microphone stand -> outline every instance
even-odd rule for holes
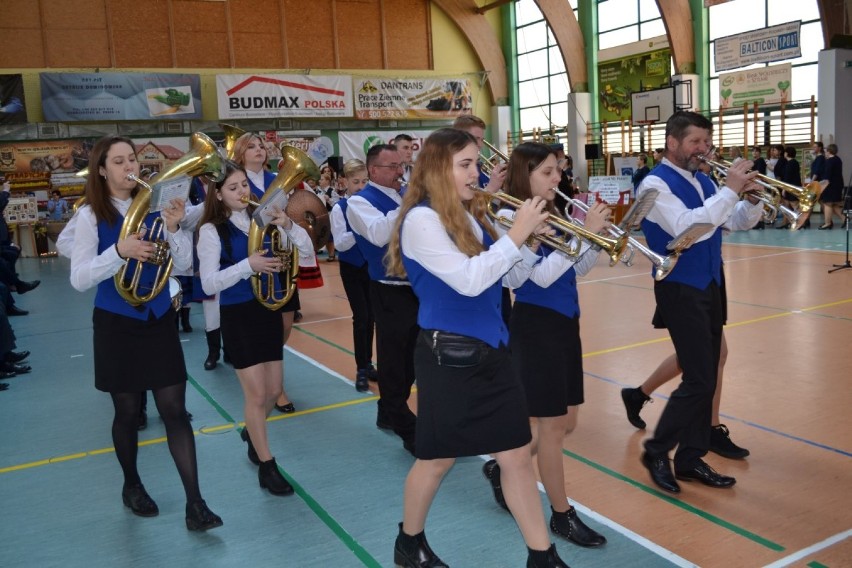
[[[852,190],[852,178],[850,178],[850,185],[844,188],[843,205],[843,209],[842,211],[845,217],[846,245],[846,256],[844,264],[833,264],[833,268],[827,271],[829,274],[840,270],[852,268],[852,264],[850,264],[850,238],[849,234],[850,228],[850,213],[852,213]]]

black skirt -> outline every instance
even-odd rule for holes
[[[283,357],[283,324],[281,310],[269,310],[254,299],[240,304],[220,305],[221,331],[223,344],[226,348],[235,369],[241,369],[269,361],[281,361]]]
[[[565,415],[569,406],[576,406],[584,403],[584,377],[579,326],[579,316],[570,318],[554,310],[522,302],[515,302],[512,311],[510,330],[510,343],[513,365],[524,386],[530,417],[552,417]]]
[[[154,390],[187,381],[184,356],[175,322],[176,314],[172,306],[160,319],[137,320],[95,307],[93,314],[95,386],[98,390],[117,393],[138,392]]]
[[[459,368],[440,366],[430,347],[428,333],[421,331],[417,341],[414,356],[418,409],[416,432],[416,457],[420,459],[451,458],[493,453],[518,448],[530,442],[531,434],[523,387],[515,375],[507,349],[490,349],[482,362],[475,367]]]

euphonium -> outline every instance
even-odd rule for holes
[[[285,267],[281,273],[280,291],[276,293],[276,274],[256,275],[252,278],[252,289],[257,300],[265,307],[271,310],[280,309],[291,299],[296,290],[298,273],[298,250],[289,241],[283,242],[277,226],[271,224],[261,229],[253,219],[249,230],[248,241],[248,252],[249,256],[259,251],[266,250],[268,256],[278,256]],[[263,205],[270,195],[278,189],[287,193],[306,178],[319,179],[319,170],[311,158],[296,147],[281,145],[282,159],[278,174],[266,190],[263,197],[259,203],[253,202],[245,197],[244,201],[257,206]],[[303,192],[311,196],[320,204],[323,213],[328,214],[319,198],[311,192]],[[294,223],[301,221],[288,214]]]
[[[143,187],[134,198],[126,214],[119,233],[119,240],[141,232],[143,239],[152,242],[155,246],[155,254],[145,263],[129,259],[114,277],[117,292],[129,303],[135,306],[151,300],[158,295],[167,284],[173,261],[168,251],[169,247],[165,237],[165,225],[161,217],[157,217],[151,228],[145,227],[144,222],[150,211],[150,202],[153,188],[135,175],[129,173],[128,177]],[[183,176],[209,175],[218,181],[222,179],[224,172],[224,164],[215,143],[203,133],[197,132],[191,136],[191,150],[158,175],[155,182],[159,183]],[[151,284],[141,282],[143,270],[146,264],[158,267]]]
[[[584,240],[604,250],[610,258],[612,264],[616,264],[627,246],[627,235],[612,239],[599,235],[586,229],[581,225],[567,220],[559,216],[550,214],[546,222],[550,227],[556,231],[556,235],[533,235],[534,239],[551,248],[572,257],[580,256],[580,244],[573,242],[572,237]],[[498,201],[518,211],[524,202],[519,199],[502,192],[492,194],[474,185],[468,185],[473,189],[482,193],[490,202],[486,208],[487,215],[496,222],[507,228],[511,228],[513,221],[497,213],[493,205],[494,201]]]
[[[292,297],[296,289],[299,270],[299,252],[289,241],[285,243],[277,226],[271,224],[262,229],[253,219],[249,231],[249,255],[265,250],[266,256],[276,257],[282,262],[282,269],[279,273],[267,274],[256,274],[252,276],[251,283],[254,296],[263,306],[271,310],[277,310],[284,306]],[[256,202],[245,196],[241,201],[259,207],[261,203]],[[281,275],[280,286],[276,285],[279,274]],[[270,195],[268,190],[265,195]]]
[[[236,126],[223,123],[218,124],[222,129],[225,135],[224,146],[225,157],[230,160],[234,160],[234,146],[237,139],[248,131]]]

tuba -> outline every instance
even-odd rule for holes
[[[299,252],[288,239],[285,243],[277,226],[271,224],[261,228],[256,221],[252,220],[248,237],[248,255],[265,250],[267,255],[280,258],[284,267],[279,274],[255,274],[252,278],[252,289],[256,299],[265,307],[271,310],[278,310],[290,301],[296,289],[299,268],[298,264]],[[306,178],[319,179],[319,170],[311,158],[296,147],[281,145],[282,157],[278,174],[267,189],[259,203],[244,197],[244,201],[256,206],[261,206],[279,188],[286,194]],[[297,191],[289,199],[284,211],[289,217],[309,231],[315,248],[321,248],[328,239],[328,214],[320,199],[311,191]],[[325,233],[316,221],[324,215],[325,221]],[[276,281],[280,274],[280,289],[276,292]],[[305,200],[317,202],[313,205],[304,206]],[[319,240],[324,234],[324,240]]]
[[[150,202],[153,189],[150,185],[135,175],[131,174],[127,177],[143,187],[135,196],[126,214],[119,233],[119,240],[140,232],[144,233],[143,238],[155,245],[154,256],[144,263],[132,259],[128,260],[114,278],[116,289],[120,296],[130,304],[135,306],[151,300],[158,295],[167,284],[173,264],[165,234],[165,224],[159,216],[150,228],[145,227],[144,222],[150,211]],[[224,163],[215,143],[205,134],[197,132],[190,137],[191,150],[157,175],[156,183],[167,181],[183,176],[209,175],[220,181],[224,174]],[[156,271],[151,285],[141,282],[143,269],[147,265],[155,266]]]

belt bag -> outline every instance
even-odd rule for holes
[[[491,349],[488,344],[478,339],[467,336],[435,330],[424,330],[424,335],[439,366],[455,368],[466,368],[475,366],[481,363]]]

